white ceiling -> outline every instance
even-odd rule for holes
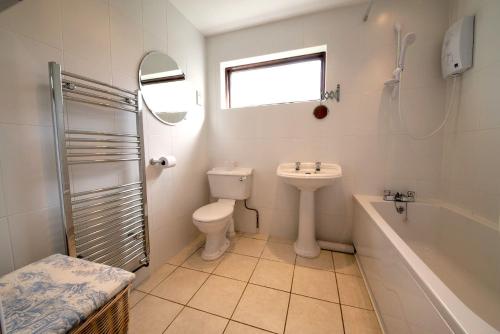
[[[270,22],[314,12],[335,7],[343,6],[368,1],[366,0],[170,0],[175,7],[189,20],[193,23],[196,28],[205,35],[213,35]]]

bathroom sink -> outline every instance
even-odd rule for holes
[[[277,171],[277,175],[283,179],[285,183],[289,184],[296,187],[301,190],[305,190],[314,191],[322,187],[329,185],[334,182],[335,179],[342,176],[342,172],[341,168],[338,164],[330,163],[322,163],[319,172],[315,170],[315,163],[300,163],[300,170],[296,170],[296,163],[283,163],[278,166]]]
[[[279,165],[277,169],[277,174],[284,182],[297,188],[300,190],[299,224],[298,229],[298,236],[294,245],[294,249],[297,255],[310,258],[317,257],[320,253],[320,248],[316,240],[315,232],[314,193],[319,188],[333,184],[334,180],[342,176],[342,169],[338,164],[330,163],[322,163],[318,166],[317,163],[309,163],[284,163]],[[320,167],[318,172],[315,167]]]

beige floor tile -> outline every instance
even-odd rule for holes
[[[333,252],[333,255],[335,271],[340,273],[358,276],[361,276],[356,260],[355,256],[351,254],[340,253],[338,252]]]
[[[243,237],[234,240],[234,243],[230,246],[229,251],[238,254],[252,256],[256,257],[260,257],[264,247],[265,247],[266,241],[262,240],[247,238]]]
[[[265,334],[270,333],[270,332],[260,329],[243,324],[234,321],[230,321],[225,331],[224,330],[224,334]]]
[[[340,305],[323,301],[296,295],[292,295],[291,297],[287,320],[285,333],[290,334],[301,334],[305,333],[324,334],[343,334],[343,330],[342,319],[340,309]]]
[[[192,241],[175,255],[176,256],[171,257],[167,262],[173,265],[179,266],[180,265],[197,250],[203,246],[205,241],[205,237],[202,233],[199,236]]]
[[[269,234],[263,233],[249,233],[243,232],[237,234],[243,237],[255,239],[263,240],[267,241],[269,238]]]
[[[161,334],[174,319],[177,314],[181,311],[182,306],[153,296],[148,295],[137,304],[130,312],[129,334]]]
[[[283,333],[286,317],[287,309],[289,298],[289,294],[281,291],[257,286],[249,284],[246,289],[238,306],[232,318],[237,321],[274,332],[279,333]]]
[[[164,264],[164,265],[154,272],[136,288],[137,290],[142,291],[148,293],[154,288],[170,274],[176,269],[176,266],[173,266],[169,264]]]
[[[183,304],[186,304],[206,280],[209,274],[180,267],[154,289],[151,292],[151,294]]]
[[[293,245],[295,241],[296,240],[293,240],[277,237],[270,236],[268,240],[270,242],[276,243],[280,243],[284,244]]]
[[[200,311],[187,307],[186,306],[165,332],[167,334],[222,334],[227,324],[228,320],[223,318]]]
[[[228,318],[231,316],[245,288],[246,283],[232,279],[212,275],[208,279],[190,301],[188,306]]]
[[[297,256],[296,263],[297,266],[307,267],[324,270],[328,270],[333,271],[333,262],[331,252],[325,250],[321,250],[320,255],[315,258],[306,258]]]
[[[290,264],[275,261],[271,261],[264,259],[260,259],[249,282],[256,284],[289,292],[291,288],[293,274],[293,270],[294,266]]]
[[[244,281],[248,281],[258,261],[258,258],[246,256],[233,253],[226,253],[224,257],[221,262],[215,270],[214,274]]]
[[[146,296],[146,293],[145,293],[135,289],[131,291],[129,297],[129,308],[131,308],[133,307],[141,300]]]
[[[212,273],[222,259],[222,257],[219,257],[219,258],[215,260],[209,261],[202,259],[201,254],[203,250],[203,248],[201,248],[188,258],[181,266],[186,268],[203,271],[203,272]]]
[[[347,334],[382,334],[375,312],[373,311],[365,310],[348,306],[342,305],[342,313],[344,322],[345,332]]]
[[[335,275],[335,273],[333,272],[303,267],[296,266],[293,279],[292,293],[294,293],[306,296],[320,299],[332,302],[339,303],[339,299]]]
[[[339,291],[341,304],[353,306],[371,310],[373,309],[366,287],[362,278],[350,275],[346,275],[337,273],[337,280]]]
[[[266,259],[283,262],[293,264],[295,263],[296,254],[292,245],[285,244],[281,243],[274,243],[268,242],[265,247],[261,257]]]

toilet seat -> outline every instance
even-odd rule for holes
[[[196,210],[193,214],[193,219],[199,222],[203,223],[207,223],[207,224],[224,220],[228,218],[232,215],[233,211],[233,206],[226,204],[228,203],[215,202],[217,203],[212,203],[204,206]]]

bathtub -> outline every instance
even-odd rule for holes
[[[408,220],[396,212],[392,202],[384,202],[381,197],[354,195],[354,222],[353,237],[358,262],[368,287],[379,319],[386,334],[427,333],[445,334],[449,333],[484,334],[500,334],[500,232],[498,227],[488,225],[444,205],[419,202],[408,204]]]

